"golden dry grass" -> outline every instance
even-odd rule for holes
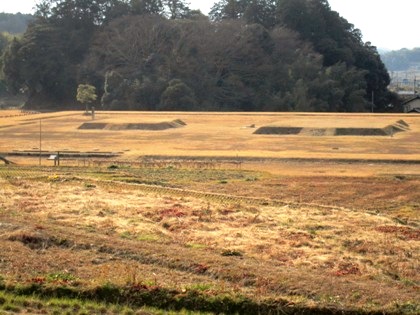
[[[109,282],[119,285],[145,283],[182,291],[199,288],[208,294],[242,295],[258,302],[281,298],[291,305],[318,308],[415,314],[418,310],[420,235],[420,147],[419,143],[420,121],[419,116],[405,115],[233,113],[98,113],[96,122],[119,123],[152,123],[180,119],[188,123],[185,127],[162,131],[77,130],[78,126],[91,120],[79,112],[60,112],[27,116],[0,117],[0,151],[29,150],[38,148],[39,118],[42,118],[43,150],[122,151],[121,160],[136,160],[143,155],[203,157],[244,159],[240,170],[233,164],[217,164],[215,169],[179,169],[168,164],[161,168],[120,167],[115,169],[82,167],[33,167],[24,165],[37,164],[37,158],[9,157],[21,166],[0,166],[0,275],[9,283],[30,283],[57,273],[71,274],[78,288],[89,288]],[[390,137],[274,136],[252,135],[254,129],[245,126],[279,125],[320,128],[341,127],[384,127],[401,119],[410,124],[410,130]],[[399,160],[393,164],[371,160]],[[296,158],[319,158],[319,160],[296,160]],[[43,166],[53,163],[42,159]]]
[[[400,184],[393,179],[344,179],[348,187],[356,186],[367,194],[367,199],[359,201],[355,191],[341,191],[333,198],[325,192],[335,188],[343,179],[313,178],[312,191],[305,200],[301,200],[311,182],[305,177],[277,177],[273,175],[246,171],[202,170],[147,170],[125,169],[120,170],[58,169],[37,170],[3,167],[1,171],[0,218],[1,253],[0,274],[11,282],[25,282],[59,272],[69,273],[77,279],[79,286],[91,287],[108,281],[121,285],[133,282],[146,282],[180,290],[201,285],[212,292],[228,294],[239,293],[258,301],[281,297],[294,304],[315,307],[395,311],[401,305],[416,307],[419,279],[419,254],[418,179],[403,179],[405,189],[415,189],[415,194],[400,195],[400,203],[393,193]],[[395,202],[398,209],[404,205],[411,207],[410,216],[398,220],[379,199]],[[141,181],[148,179],[162,179],[161,186],[129,184],[122,181],[135,179]],[[375,209],[367,209],[373,201],[377,203]],[[179,187],[169,189],[164,183]],[[316,200],[317,190],[321,197]]]
[[[420,119],[417,115],[351,114],[260,113],[184,113],[116,112],[97,112],[95,122],[112,123],[151,123],[180,119],[187,123],[186,127],[162,131],[144,131],[78,130],[79,125],[92,120],[80,112],[58,112],[25,116],[0,118],[0,151],[29,150],[39,147],[39,119],[42,119],[43,141],[42,146],[43,150],[62,151],[66,150],[89,151],[105,151],[124,152],[124,158],[135,158],[142,155],[256,157],[289,158],[358,159],[387,159],[418,160],[420,156],[419,138],[420,134]],[[258,127],[272,124],[288,126],[323,128],[345,127],[364,128],[384,127],[402,119],[410,125],[410,131],[395,134],[393,137],[331,136],[318,137],[308,136],[253,135],[255,128],[246,128],[251,125]]]

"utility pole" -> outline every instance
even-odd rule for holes
[[[374,110],[374,91],[372,91],[372,95],[371,106],[371,111],[373,114]]]
[[[41,166],[42,146],[42,129],[41,118],[39,121],[39,166]]]

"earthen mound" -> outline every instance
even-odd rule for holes
[[[325,128],[296,127],[276,126],[265,126],[261,127],[254,132],[254,134],[283,135],[317,136],[392,136],[397,133],[411,130],[410,129],[409,126],[404,120],[399,120],[393,124],[382,128],[355,128],[351,127]]]
[[[122,124],[102,123],[94,123],[90,122],[88,123],[84,123],[77,129],[88,130],[141,130],[158,131],[182,127],[186,125],[186,123],[179,119],[168,122],[146,123],[126,123]]]
[[[402,125],[406,127],[410,127],[408,126],[410,125],[403,120],[399,120],[395,123],[401,125]]]
[[[103,129],[109,124],[103,123],[84,123],[77,129],[86,130],[98,130]]]
[[[335,129],[333,128],[303,128],[299,135],[306,136],[333,136],[335,132]]]
[[[335,135],[338,136],[384,136],[388,135],[384,129],[380,128],[336,128],[336,132]]]
[[[268,126],[264,126],[259,128],[253,133],[256,134],[276,135],[296,135],[300,133],[303,128],[299,127],[284,127]]]
[[[403,132],[409,130],[408,128],[403,126],[398,125],[394,124],[396,125],[390,125],[386,127],[383,129],[386,133],[388,135],[392,135],[399,132]]]

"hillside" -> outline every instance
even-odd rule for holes
[[[29,94],[26,108],[73,109],[82,107],[75,101],[75,92],[80,83],[95,86],[98,95],[96,106],[107,110],[212,111],[288,111],[355,112],[371,111],[371,94],[375,95],[375,112],[387,111],[392,96],[387,89],[390,78],[374,46],[363,42],[360,31],[330,8],[326,0],[288,0],[278,1],[260,0],[255,8],[255,1],[245,0],[217,1],[208,17],[188,8],[188,1],[150,1],[156,5],[144,6],[142,1],[105,0],[93,1],[48,0],[35,21],[20,39],[13,43],[4,56],[4,73],[10,90],[17,92],[23,88]]]
[[[397,51],[386,52],[381,56],[384,63],[389,71],[401,71],[416,70],[420,70],[420,48],[415,48],[411,50],[405,48]]]
[[[15,13],[17,14],[5,13],[0,13],[0,33],[2,32],[6,32],[12,34],[21,34],[25,32],[29,23],[29,22],[33,20],[33,16],[29,14]]]

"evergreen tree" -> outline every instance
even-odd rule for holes
[[[85,105],[86,109],[85,108],[86,113],[87,113],[89,109],[89,105],[93,103],[97,98],[96,89],[94,86],[87,84],[79,84],[77,89],[77,93],[76,97],[77,101]]]
[[[171,109],[238,110],[362,111],[370,109],[369,102],[373,94],[377,111],[384,111],[390,96],[387,90],[389,76],[374,46],[362,42],[360,32],[330,8],[326,0],[221,0],[213,6],[211,21],[197,11],[191,11],[186,0],[45,0],[38,3],[36,18],[21,38],[15,40],[5,49],[3,70],[10,89],[18,92],[22,88],[29,92],[28,106],[57,106],[76,105],[75,94],[78,82],[90,82],[96,87],[104,108],[139,110]]]
[[[163,0],[163,2],[166,8],[167,14],[167,16],[171,19],[181,19],[185,18],[189,15],[190,9],[187,2],[184,0]]]
[[[169,85],[166,90],[162,93],[160,105],[158,109],[161,110],[182,110],[186,111],[191,110],[195,110],[196,102],[193,90],[180,80],[174,79],[169,82]]]
[[[163,14],[164,10],[164,8],[162,0],[130,0],[131,9],[132,13],[141,15],[144,14],[154,14],[158,15]]]

